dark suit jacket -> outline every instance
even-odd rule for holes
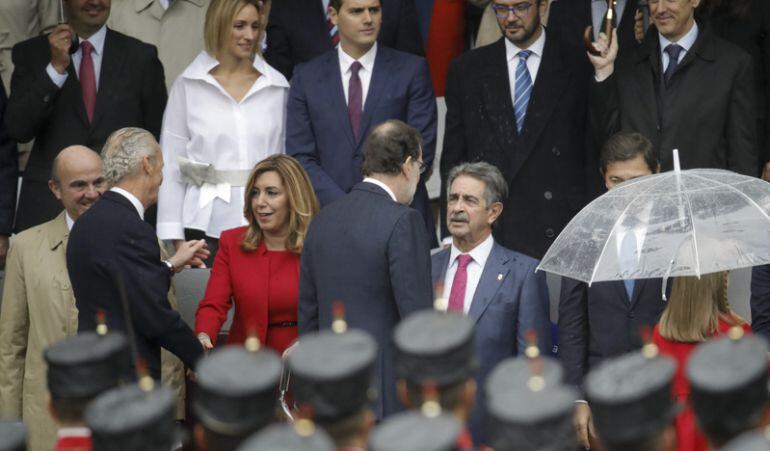
[[[60,90],[48,76],[45,69],[50,62],[50,48],[46,36],[39,36],[20,43],[14,47],[12,55],[15,66],[11,81],[11,92],[6,119],[9,134],[21,142],[36,140],[24,174],[15,228],[19,231],[52,219],[61,211],[61,205],[48,190],[47,183],[50,177],[53,160],[60,150],[70,145],[81,144],[99,152],[109,134],[120,128],[131,126],[145,128],[158,138],[166,99],[166,92],[162,65],[158,59],[155,47],[108,29],[106,34],[93,122],[89,125],[76,72],[72,64],[67,68],[69,76]]]
[[[587,26],[593,26],[591,4],[591,0],[557,0],[551,4],[548,22],[549,31],[553,31],[560,34],[567,43],[585,51],[583,35]],[[637,9],[637,0],[627,0],[622,16],[617,24],[619,46],[622,52],[630,51],[639,45],[634,36],[634,16]],[[586,59],[586,62],[590,68],[590,62]]]
[[[595,282],[590,288],[584,283],[570,278],[562,278],[558,323],[559,331],[559,358],[564,366],[566,382],[581,388],[586,374],[606,358],[615,357],[642,347],[640,332],[644,326],[654,327],[666,305],[662,298],[661,279],[642,279],[636,281],[631,302],[630,303],[623,281]]]
[[[446,205],[446,183],[449,171],[462,162],[485,161],[497,167],[509,183],[509,194],[494,233],[496,241],[505,247],[540,259],[564,226],[585,203],[585,141],[587,101],[585,88],[588,83],[585,72],[578,69],[580,54],[560,42],[554,34],[547,32],[544,53],[533,88],[521,136],[517,133],[507,67],[504,37],[493,44],[465,53],[453,62],[449,71],[446,94],[447,111],[443,153],[441,158],[442,208]],[[590,171],[595,179],[596,170],[594,166]]]
[[[126,332],[129,320],[133,328],[138,356],[145,360],[153,377],[160,378],[160,347],[165,348],[176,355],[189,367],[193,368],[203,349],[194,334],[168,302],[167,298],[170,282],[169,268],[160,260],[160,249],[153,228],[142,220],[131,202],[120,194],[108,190],[100,200],[77,220],[71,231],[67,248],[67,266],[78,309],[78,331],[93,331],[96,326],[96,315],[99,308],[105,312],[108,328]],[[121,303],[120,283],[125,287],[126,307]],[[129,309],[130,318],[126,318],[125,308]]]
[[[267,30],[267,46],[265,57],[268,63],[282,73],[287,79],[291,79],[294,68],[297,64],[308,61],[332,49],[332,45],[322,0],[283,0],[272,3]],[[382,26],[378,36],[378,41],[381,45],[422,56],[424,52],[423,43],[418,26],[414,0],[381,0],[382,8]]]
[[[619,55],[614,74],[604,81],[591,83],[591,119],[596,135],[605,138],[620,130],[639,132],[649,139],[660,156],[662,170],[671,170],[673,166],[672,149],[679,149],[681,168],[722,168],[753,176],[757,176],[758,147],[756,97],[756,88],[751,58],[746,52],[714,35],[707,26],[700,26],[698,36],[693,46],[683,59],[668,88],[662,85],[662,65],[657,32],[651,27],[642,46],[629,54]]]
[[[751,313],[751,327],[753,332],[762,336],[770,342],[770,265],[762,265],[752,268],[750,305]]]
[[[354,139],[344,94],[337,50],[330,51],[312,61],[297,66],[291,85],[287,109],[286,138],[286,152],[297,159],[308,173],[320,202],[323,207],[341,197],[362,179],[361,167],[363,142],[372,128],[389,119],[400,119],[419,130],[423,139],[423,162],[431,167],[435,151],[437,119],[436,105],[426,60],[421,58],[378,45],[373,71],[362,115],[358,139]],[[424,180],[418,186],[412,206],[422,214],[428,231],[433,234],[433,221]]]
[[[333,319],[332,305],[337,299],[345,304],[345,314],[349,327],[365,330],[377,340],[380,346],[376,372],[378,379],[376,387],[379,397],[375,412],[379,418],[399,410],[395,387],[395,376],[391,338],[393,328],[403,318],[415,311],[433,307],[430,271],[430,256],[422,220],[417,212],[392,200],[382,188],[370,183],[362,182],[343,198],[321,210],[311,223],[303,249],[300,266],[299,312],[298,317],[300,335],[320,329],[329,328]]]
[[[538,262],[532,258],[507,249],[495,243],[484,267],[468,313],[476,321],[474,344],[479,366],[476,376],[478,390],[474,410],[468,425],[476,443],[483,443],[485,435],[485,399],[483,387],[488,376],[498,363],[509,357],[522,355],[527,344],[526,335],[531,329],[537,333],[539,348],[544,355],[551,353],[548,291],[544,272],[535,273]],[[434,287],[443,282],[448,268],[451,249],[447,248],[432,256],[432,279]]]
[[[10,236],[12,234],[14,214],[16,205],[16,198],[18,175],[18,157],[17,144],[8,134],[2,120],[6,112],[7,99],[4,87],[0,83],[0,235]]]

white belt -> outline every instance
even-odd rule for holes
[[[200,187],[199,208],[205,207],[217,197],[221,198],[225,202],[230,203],[231,188],[234,186],[238,187],[245,186],[248,180],[251,170],[223,170],[215,168],[212,164],[195,162],[183,157],[178,157],[178,164],[183,182]]]

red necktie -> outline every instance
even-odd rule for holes
[[[96,97],[96,84],[94,67],[91,55],[94,46],[88,41],[83,41],[81,45],[82,55],[79,73],[81,89],[83,100],[89,121],[92,122],[94,112]]]
[[[359,62],[355,61],[351,64],[350,69],[351,73],[349,82],[348,103],[348,113],[354,137],[357,141],[362,112],[362,86],[360,78],[358,74],[363,65]]]
[[[458,263],[458,267],[455,273],[449,298],[448,311],[464,312],[464,302],[467,283],[467,267],[471,261],[473,261],[472,257],[466,254],[462,254],[457,257]]]

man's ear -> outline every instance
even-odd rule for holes
[[[152,171],[154,164],[153,166],[152,158],[149,156],[146,156],[146,155],[142,157],[142,166],[145,173],[150,174]]]
[[[59,187],[53,180],[49,180],[48,182],[48,186],[50,190],[58,200],[61,200],[61,191]]]
[[[411,166],[412,165],[414,160],[411,156],[407,156],[406,160],[402,164],[401,171],[404,176],[408,176],[409,166]]]
[[[491,225],[498,219],[502,212],[504,208],[502,202],[494,202],[489,208],[490,214],[488,218],[488,223]]]
[[[335,26],[338,25],[338,13],[330,4],[327,9],[327,14],[330,20]]]

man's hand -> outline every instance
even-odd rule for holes
[[[585,449],[590,449],[590,439],[595,438],[595,434],[591,411],[589,405],[584,402],[577,402],[575,405],[575,411],[573,421],[578,441]]]
[[[180,272],[184,267],[190,267],[205,268],[206,266],[203,260],[207,259],[210,253],[206,247],[205,239],[182,242],[177,248],[177,252],[169,260],[172,264],[176,272]]]
[[[643,41],[645,32],[644,34],[643,14],[641,10],[636,10],[634,18],[634,36],[637,42],[640,43]]]
[[[763,168],[761,178],[766,181],[770,182],[770,162],[766,162]]]
[[[596,80],[600,82],[611,76],[614,72],[614,63],[617,57],[618,51],[617,29],[613,29],[611,43],[604,32],[599,34],[599,38],[593,43],[594,47],[601,55],[592,55],[587,52],[588,57],[594,68]]]
[[[9,247],[9,236],[4,235],[0,235],[0,269],[4,269],[7,255]]]
[[[54,69],[60,74],[64,74],[71,60],[69,51],[70,49],[73,32],[71,28],[68,24],[60,24],[48,35],[48,39],[51,51],[51,63]]]
[[[208,334],[202,332],[197,335],[197,337],[201,344],[204,350],[204,351],[208,351],[212,349],[214,347],[210,338]]]

